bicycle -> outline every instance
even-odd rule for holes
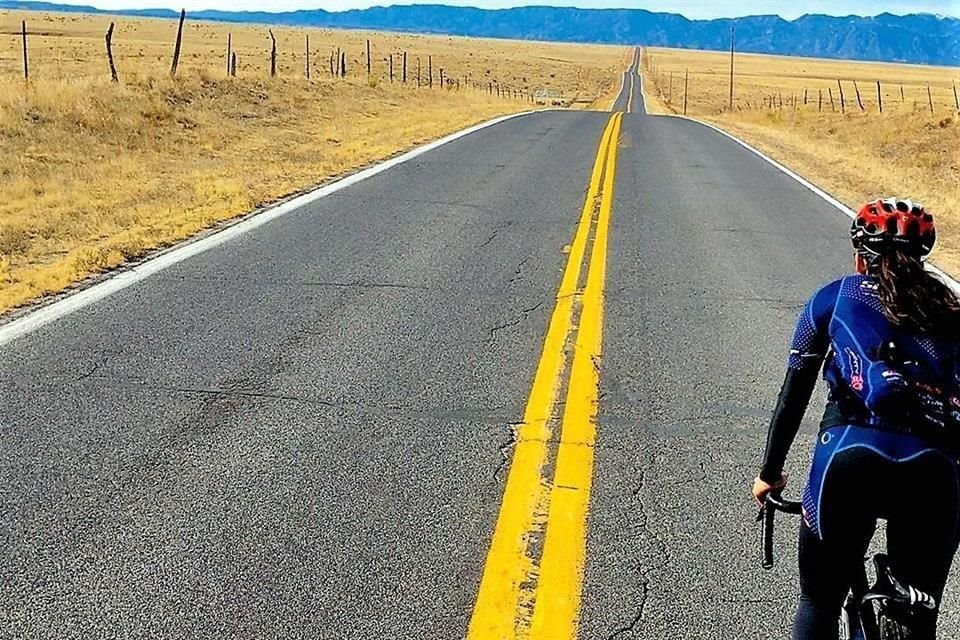
[[[922,609],[934,610],[938,604],[933,597],[909,585],[903,585],[893,574],[886,554],[876,554],[873,558],[876,574],[875,583],[870,587],[865,566],[858,573],[842,608],[839,623],[841,640],[909,640],[912,636],[910,621],[916,611]],[[779,511],[792,514],[802,514],[802,503],[786,500],[778,493],[769,493],[757,519],[761,521],[762,553],[762,567],[769,571],[774,565],[773,537],[775,512]]]

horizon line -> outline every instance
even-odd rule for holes
[[[211,8],[193,9],[191,13],[215,12],[229,14],[258,14],[281,15],[301,13],[321,12],[329,14],[340,14],[366,11],[374,9],[408,8],[420,6],[429,6],[459,9],[469,9],[486,12],[500,12],[524,9],[576,9],[582,11],[600,12],[611,11],[637,11],[657,15],[669,15],[682,17],[692,22],[702,22],[756,18],[777,18],[786,22],[795,22],[806,17],[846,18],[851,17],[870,19],[885,16],[891,16],[901,18],[913,16],[925,16],[943,19],[960,20],[960,14],[955,16],[926,11],[903,13],[895,13],[891,11],[883,11],[873,14],[845,13],[841,14],[813,13],[806,13],[791,19],[776,13],[760,13],[730,16],[721,16],[710,18],[692,18],[680,12],[658,11],[636,7],[583,7],[572,4],[526,4],[509,7],[488,8],[465,4],[447,4],[435,1],[383,4],[374,4],[367,7],[329,10],[319,7],[283,10],[241,10]],[[101,12],[139,12],[162,11],[178,12],[179,10],[168,6],[104,8],[96,3],[83,0],[0,0],[0,8],[14,9],[19,4],[62,5],[78,7],[89,7]]]

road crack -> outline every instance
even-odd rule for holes
[[[498,235],[502,231],[510,227],[513,223],[512,219],[494,228],[493,232],[490,235],[485,241],[478,245],[477,250],[482,249],[491,243]]]
[[[508,462],[511,458],[509,452],[516,447],[519,429],[525,424],[521,421],[508,423],[509,435],[505,440],[498,448],[501,457],[501,461],[494,470],[493,475],[494,482],[499,482],[502,478],[501,474],[507,466]]]
[[[347,282],[329,281],[307,281],[299,283],[302,286],[339,288],[372,289],[381,289],[379,288],[392,289],[429,290],[430,287],[423,285],[416,285],[403,283],[383,282],[366,282],[361,280]]]
[[[605,639],[612,640],[619,637],[633,634],[644,618],[645,610],[651,590],[651,573],[661,569],[672,561],[671,555],[668,547],[661,537],[650,528],[646,502],[643,496],[643,492],[647,484],[647,471],[641,468],[638,483],[631,493],[638,503],[637,512],[640,518],[638,526],[641,535],[652,541],[655,547],[653,554],[652,562],[645,562],[642,558],[635,568],[639,577],[638,584],[640,591],[634,614],[627,624],[616,628]],[[641,553],[641,558],[647,554]]]
[[[493,340],[497,332],[508,328],[516,326],[527,320],[529,314],[543,306],[544,302],[542,300],[531,307],[527,308],[521,310],[519,316],[510,321],[504,323],[493,327],[489,331],[489,339]]]
[[[520,279],[522,274],[523,266],[529,261],[531,256],[527,256],[522,260],[520,261],[515,269],[515,275],[508,280],[508,282],[513,283]]]

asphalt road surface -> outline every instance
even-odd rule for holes
[[[479,131],[263,225],[0,347],[0,638],[496,638],[478,622],[482,588],[495,597],[512,594],[494,563],[514,571],[509,554],[494,558],[495,532],[525,526],[527,575],[560,575],[551,585],[513,584],[519,596],[507,637],[571,637],[576,629],[538,636],[531,598],[545,588],[570,589],[571,598],[555,606],[579,612],[579,638],[784,638],[797,588],[792,543],[797,523],[783,518],[779,531],[780,563],[772,574],[761,571],[748,486],[758,464],[766,423],[782,377],[794,316],[814,288],[848,268],[847,221],[835,209],[733,141],[693,121],[645,116],[637,78],[629,114],[549,112],[525,115]],[[541,443],[523,436],[537,393],[539,379],[558,327],[565,326],[560,387]],[[580,439],[567,438],[567,412],[584,405],[564,382],[580,374],[597,381],[595,431]],[[536,494],[560,506],[563,490],[588,509],[585,519],[558,514],[539,501],[533,516],[509,509]],[[813,409],[788,463],[798,492],[815,428]],[[546,466],[527,469],[542,482],[508,485],[537,445],[548,453]],[[945,604],[944,638],[957,635],[955,583]],[[565,274],[583,252],[576,295],[563,295]],[[558,482],[565,463],[582,476],[579,487]],[[628,74],[617,107],[625,112],[635,74]],[[565,300],[574,300],[571,321],[555,323]],[[602,357],[583,336],[602,329]],[[563,463],[556,452],[588,454]]]
[[[625,112],[630,114],[634,113],[641,114],[645,113],[645,108],[641,86],[641,76],[639,75],[641,58],[640,48],[636,48],[631,63],[623,75],[621,88],[612,105],[612,110]]]

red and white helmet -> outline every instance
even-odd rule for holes
[[[864,204],[852,223],[851,237],[854,249],[874,255],[898,252],[920,259],[927,257],[933,249],[936,239],[936,230],[933,216],[925,210],[921,204],[896,198],[886,198]]]

